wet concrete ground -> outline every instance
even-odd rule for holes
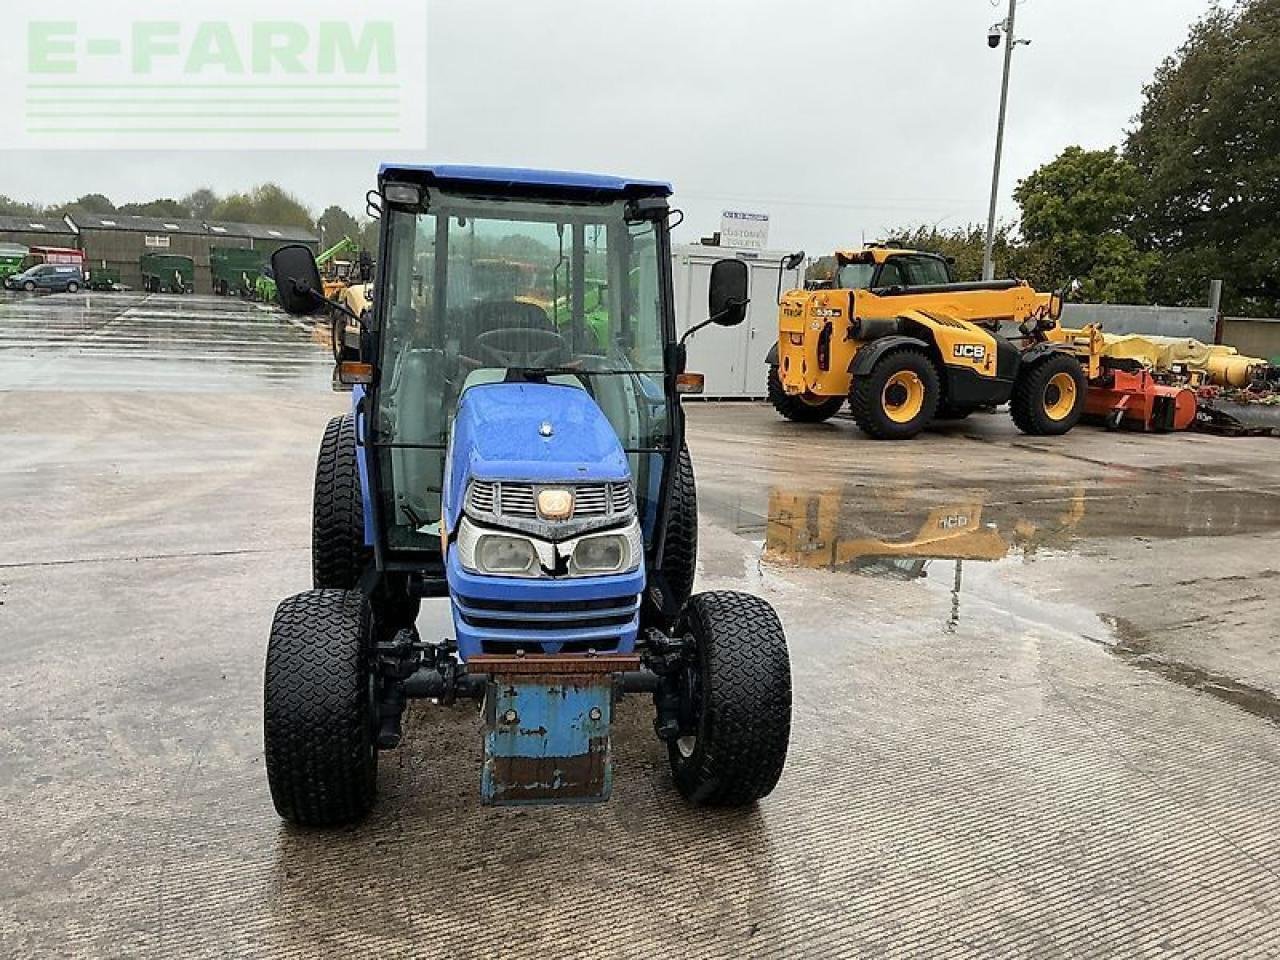
[[[755,590],[779,607],[792,647],[797,703],[791,756],[778,791],[752,811],[691,810],[674,793],[643,697],[623,702],[614,801],[598,807],[491,810],[478,806],[479,740],[475,706],[415,708],[405,747],[382,758],[380,806],[362,826],[323,835],[286,828],[272,812],[261,765],[261,666],[267,628],[277,600],[308,586],[309,496],[317,437],[345,399],[328,392],[326,358],[309,333],[251,305],[200,298],[84,296],[0,300],[0,545],[0,863],[0,956],[339,956],[1273,956],[1280,953],[1280,665],[1280,485],[1276,440],[1079,432],[1056,441],[1023,439],[1002,416],[980,416],[903,445],[871,444],[847,421],[800,428],[755,405],[691,405],[691,440],[700,483],[702,548],[699,586]],[[427,635],[445,629],[445,609],[434,601],[420,623]]]

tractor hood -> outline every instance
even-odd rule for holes
[[[443,511],[450,531],[457,526],[468,482],[472,479],[530,483],[575,483],[629,480],[629,464],[613,427],[590,395],[580,387],[548,383],[501,383],[477,385],[463,391],[451,435]]]

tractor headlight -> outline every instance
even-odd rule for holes
[[[533,545],[526,539],[502,535],[487,534],[480,537],[477,543],[475,557],[477,572],[499,575],[516,576],[526,576],[536,572],[538,561]]]
[[[568,572],[570,576],[595,576],[620,573],[635,569],[643,559],[643,542],[639,524],[634,521],[624,530],[582,537],[574,543],[569,558]]]
[[[464,519],[459,527],[457,545],[460,563],[466,569],[474,573],[497,576],[538,577],[542,575],[542,564],[537,547],[531,539],[523,536],[491,531],[476,526]]]

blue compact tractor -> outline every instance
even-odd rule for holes
[[[370,309],[358,317],[325,300],[315,260],[307,247],[284,246],[271,259],[281,305],[292,314],[334,313],[335,385],[352,391],[352,411],[330,421],[320,447],[314,490],[313,589],[281,602],[271,627],[265,674],[265,753],[270,792],[281,816],[300,825],[329,826],[358,820],[376,800],[378,752],[399,746],[407,700],[474,698],[483,704],[482,801],[495,804],[607,800],[612,786],[611,733],[616,700],[624,693],[651,694],[677,791],[696,804],[746,805],[770,793],[783,770],[790,732],[791,684],[786,638],[773,608],[759,598],[731,592],[693,593],[698,507],[679,394],[701,389],[701,377],[686,373],[684,339],[702,326],[740,324],[748,302],[748,270],[741,260],[721,260],[710,275],[708,319],[677,340],[671,274],[669,185],[604,176],[449,166],[384,166],[379,175],[380,256]],[[455,639],[425,642],[415,627],[421,599],[449,597]]]

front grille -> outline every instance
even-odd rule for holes
[[[471,485],[468,497],[469,510],[476,513],[530,520],[538,520],[537,501],[538,487],[525,483],[498,483],[474,480]],[[574,493],[574,519],[628,515],[634,508],[634,498],[630,482],[565,485]]]
[[[599,484],[598,485],[580,486],[575,489],[575,497],[574,516],[602,516],[607,514],[609,503],[607,485]]]
[[[495,485],[489,482],[481,481],[473,481],[471,485],[469,502],[471,510],[484,513],[493,513],[495,506]]]
[[[611,485],[611,493],[612,513],[617,514],[627,513],[633,509],[634,501],[631,485],[627,483],[616,483]]]
[[[535,490],[531,485],[504,483],[499,486],[499,511],[502,515],[532,519],[537,517]]]

